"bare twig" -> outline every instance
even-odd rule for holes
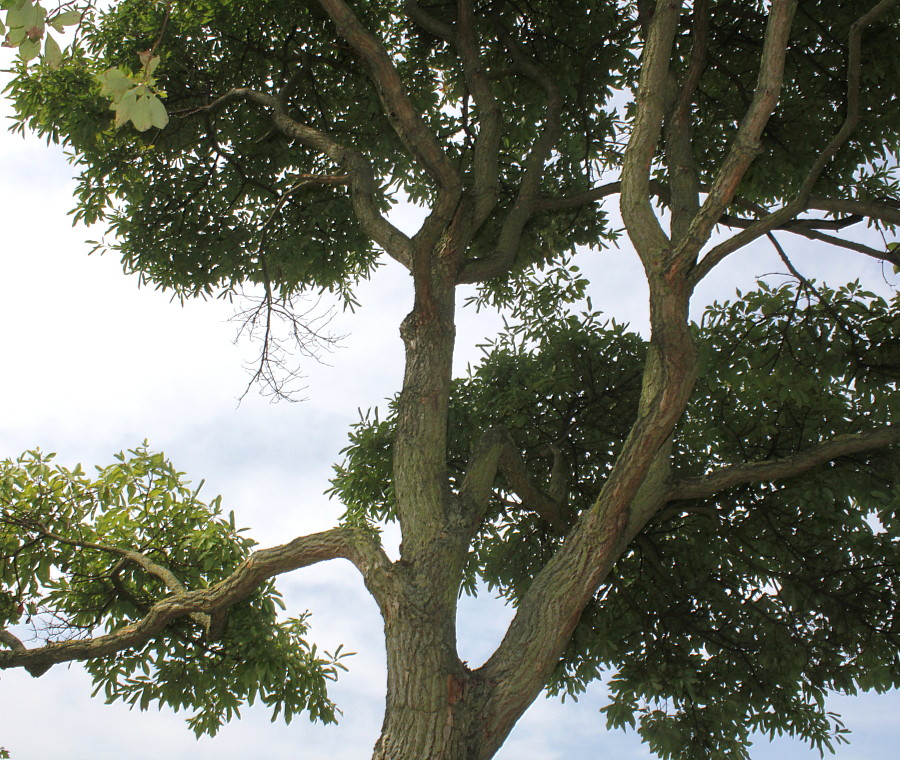
[[[261,260],[265,279],[265,289],[261,296],[242,295],[242,300],[250,305],[237,311],[232,320],[240,323],[235,342],[245,339],[261,344],[257,359],[247,368],[252,370],[252,376],[240,399],[244,398],[254,384],[259,382],[265,394],[279,400],[297,401],[302,388],[296,384],[303,379],[300,363],[304,359],[312,359],[322,364],[322,352],[331,352],[344,336],[327,332],[327,327],[334,316],[334,309],[322,310],[318,299],[302,310],[297,310],[298,297],[279,296],[272,291],[264,256]]]

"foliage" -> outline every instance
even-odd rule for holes
[[[887,0],[658,2],[621,0],[504,2],[289,0],[123,0],[100,12],[47,11],[30,0],[2,0],[9,42],[19,53],[9,91],[17,124],[69,149],[78,172],[75,219],[102,223],[127,272],[178,297],[240,294],[242,286],[261,286],[266,336],[274,308],[307,290],[331,291],[352,305],[354,287],[390,255],[412,274],[415,307],[401,330],[408,355],[404,387],[383,415],[369,412],[354,428],[330,489],[345,505],[344,526],[291,543],[304,563],[340,557],[353,561],[385,615],[389,670],[388,713],[411,709],[405,684],[418,684],[415,700],[436,699],[456,732],[477,712],[468,756],[488,756],[528,704],[508,692],[577,694],[604,671],[612,672],[608,725],[634,727],[662,758],[745,757],[751,730],[794,734],[822,751],[843,738],[842,724],[824,709],[825,692],[899,686],[897,438],[898,309],[855,283],[835,289],[810,282],[797,270],[772,232],[797,234],[898,265],[896,242],[877,249],[842,234],[864,220],[884,236],[900,227],[900,56],[885,56],[900,30],[900,6]],[[141,448],[91,479],[34,452],[2,468],[2,614],[11,626],[30,619],[48,639],[124,630],[167,598],[228,583],[253,563],[249,544],[215,502],[205,506],[164,459]],[[269,579],[222,620],[194,612],[160,636],[87,665],[106,698],[195,708],[194,729],[211,733],[246,700],[333,720],[324,685],[342,665],[305,642],[306,617],[279,621]],[[589,285],[571,259],[576,249],[614,245],[619,234],[602,201],[613,194],[648,279],[652,332],[646,340],[588,310],[575,315]],[[686,323],[691,291],[725,256],[766,234],[777,249],[796,284],[765,282],[732,302],[712,304],[699,325]],[[521,614],[482,671],[451,658],[455,634],[451,598],[484,586],[502,595]],[[474,282],[476,306],[502,308],[509,322],[465,379],[452,379],[454,289]],[[373,528],[396,519],[404,532],[401,562],[387,561]],[[429,214],[415,235],[397,229],[390,211],[409,199]],[[78,23],[74,42],[64,52],[46,31]],[[7,661],[25,647],[4,630]],[[444,740],[423,730],[415,734],[431,752]],[[721,242],[711,236],[722,225],[742,231]],[[716,475],[741,475],[720,487]]]
[[[900,591],[900,463],[892,452],[835,460],[830,467],[783,483],[746,486],[702,501],[673,503],[644,531],[587,608],[549,686],[550,692],[576,696],[605,672],[613,697],[605,711],[609,727],[636,727],[651,749],[662,758],[744,757],[751,731],[802,737],[817,749],[831,749],[844,735],[842,723],[824,708],[827,692],[900,688],[900,622],[895,601]],[[760,282],[757,290],[709,307],[695,333],[706,360],[699,387],[675,438],[680,475],[694,475],[725,465],[790,456],[815,442],[851,431],[857,419],[891,420],[898,412],[900,294],[890,303],[853,283],[837,290]],[[592,505],[636,410],[644,348],[640,337],[591,314],[518,325],[485,349],[483,360],[453,387],[449,463],[459,482],[476,436],[485,424],[506,425],[542,490],[551,491],[551,447],[564,453],[569,501],[580,514]],[[517,507],[517,499],[499,479],[487,519],[471,549],[465,587],[472,594],[482,583],[515,605],[562,538],[546,521]],[[350,521],[394,521],[390,465],[394,418],[374,412],[357,423],[332,483]]]
[[[156,599],[174,591],[155,570],[164,564],[187,588],[206,588],[223,579],[247,556],[254,543],[235,528],[233,512],[224,518],[218,497],[207,505],[163,456],[142,448],[118,456],[115,464],[99,469],[92,479],[79,467],[68,469],[53,463],[53,458],[36,451],[0,463],[0,579],[3,625],[30,626],[35,637],[47,641],[72,640],[114,630],[142,616]],[[230,611],[223,630],[214,636],[196,620],[179,622],[169,634],[112,656],[93,659],[85,665],[97,688],[109,702],[119,699],[145,710],[152,702],[196,711],[188,721],[197,734],[215,734],[222,722],[240,714],[239,705],[259,700],[289,720],[298,712],[307,711],[313,720],[335,721],[335,707],[327,697],[326,685],[342,666],[338,655],[321,654],[305,640],[307,616],[278,620],[280,596],[269,581]],[[139,552],[140,562],[126,552]]]

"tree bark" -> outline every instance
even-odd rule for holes
[[[375,760],[461,760],[471,757],[475,744],[472,675],[458,657],[456,643],[457,600],[472,523],[459,498],[451,494],[447,469],[447,425],[455,331],[455,284],[466,234],[462,211],[455,215],[432,248],[416,250],[414,259],[415,303],[400,329],[406,352],[404,383],[398,403],[398,418],[394,452],[394,483],[397,512],[402,532],[401,559],[394,565],[395,583],[390,599],[382,605],[388,669],[385,720],[374,753]]]

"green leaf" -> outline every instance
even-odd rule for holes
[[[53,37],[49,33],[46,37],[45,43],[44,60],[52,69],[57,69],[62,61],[62,51],[60,47]]]
[[[162,101],[156,96],[151,94],[145,97],[149,104],[149,109],[151,122],[151,126],[162,129],[168,124],[169,117]]]
[[[153,117],[151,101],[151,97],[145,94],[138,97],[130,111],[130,119],[137,130],[143,132],[153,126]]]
[[[6,46],[14,48],[19,47],[26,38],[26,32],[23,26],[17,27],[10,25],[6,39],[4,43]]]
[[[26,62],[35,58],[40,54],[41,46],[40,39],[25,38],[21,43],[18,48],[20,58]]]
[[[118,101],[114,101],[113,109],[116,115],[115,122],[117,129],[132,120],[137,101],[138,87],[135,87],[125,92]]]
[[[111,68],[96,77],[101,86],[100,93],[102,96],[110,98],[116,104],[122,99],[126,92],[134,87],[134,80],[128,72],[121,68]]]
[[[81,22],[82,14],[75,10],[67,10],[53,17],[51,24],[60,32],[62,27],[75,25]]]

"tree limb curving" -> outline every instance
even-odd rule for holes
[[[352,562],[360,572],[367,586],[379,604],[383,604],[389,593],[391,562],[374,536],[356,528],[341,527],[297,538],[286,544],[255,552],[238,566],[231,575],[208,589],[179,591],[153,604],[143,617],[110,633],[92,638],[51,643],[29,650],[9,632],[3,632],[0,642],[11,648],[0,652],[0,669],[21,667],[37,677],[55,664],[108,656],[128,648],[142,645],[160,633],[174,620],[197,613],[215,617],[248,596],[263,582],[271,577],[327,560],[343,558]]]

